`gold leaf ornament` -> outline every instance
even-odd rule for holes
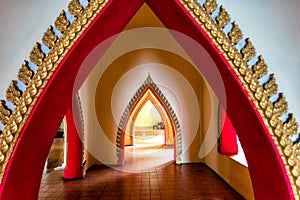
[[[267,66],[262,56],[260,56],[262,55],[258,56],[258,60],[254,66],[253,65],[253,70],[255,74],[258,78],[260,78],[264,76],[268,73]]]
[[[230,16],[227,12],[223,7],[222,5],[220,8],[220,12],[218,16],[217,15],[216,20],[221,28],[223,28],[229,23],[231,19],[230,20]]]
[[[25,85],[29,85],[27,84],[31,83],[33,75],[33,71],[29,68],[28,63],[28,61],[24,61],[24,62],[19,70],[18,75],[18,79],[24,83]]]
[[[6,96],[7,100],[11,101],[13,104],[17,105],[19,103],[21,95],[22,95],[22,92],[18,89],[17,82],[16,80],[13,80],[10,84],[6,92]]]
[[[216,10],[218,6],[217,2],[215,1],[217,0],[207,0],[204,4],[204,8],[205,8],[208,14],[210,14]]]
[[[74,16],[77,17],[81,15],[82,13],[83,7],[80,3],[79,0],[73,0],[69,3],[68,8],[69,12]]]
[[[2,124],[6,124],[8,121],[11,114],[11,109],[10,111],[6,105],[6,102],[3,100],[1,100],[0,103],[0,121]]]
[[[51,25],[44,34],[42,38],[42,42],[49,48],[50,48],[50,49],[54,47],[56,42],[58,39],[58,38],[55,34],[53,30],[53,28]]]
[[[241,30],[235,22],[234,21],[233,26],[231,30],[228,35],[230,39],[233,44],[237,44],[243,37],[242,31]]]
[[[59,15],[55,21],[55,27],[62,33],[64,33],[66,31],[70,24],[69,20],[67,19],[65,11],[63,10]]]
[[[242,48],[241,52],[243,56],[243,59],[247,62],[251,59],[256,55],[256,51],[252,43],[248,37],[246,40],[246,45]]]
[[[45,54],[42,52],[40,43],[36,43],[32,50],[31,49],[30,55],[29,57],[31,62],[32,62],[37,66],[41,66],[44,58],[45,58]]]

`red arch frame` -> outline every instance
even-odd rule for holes
[[[249,169],[256,199],[294,199],[292,189],[281,158],[271,137],[261,118],[240,82],[227,62],[219,51],[178,0],[133,0],[129,1],[123,0],[111,0],[67,54],[54,73],[38,99],[19,136],[5,170],[0,188],[0,199],[37,199],[42,172],[45,161],[56,131],[67,109],[71,104],[74,81],[81,64],[90,51],[97,45],[109,37],[121,31],[145,1],[166,27],[183,33],[191,37],[206,49],[216,64],[224,82],[227,96],[227,114],[232,119],[232,123],[239,135],[249,165]],[[218,97],[219,95],[218,89],[214,83],[214,75],[207,70],[200,71],[212,87]],[[198,52],[188,52],[191,58],[196,58]]]
[[[157,102],[158,101],[162,108],[165,112],[169,121],[170,121],[173,135],[174,141],[174,148],[173,146],[174,152],[174,161],[176,161],[178,155],[177,149],[178,145],[176,141],[177,139],[178,134],[180,134],[180,138],[181,137],[181,133],[176,133],[178,132],[174,129],[174,120],[170,115],[170,114],[161,99],[156,92],[151,86],[147,86],[143,92],[138,99],[138,100],[133,106],[130,111],[130,112],[129,116],[124,124],[124,127],[127,127],[129,122],[130,117],[138,104],[143,98],[147,92],[149,90],[155,98]],[[121,163],[124,165],[125,159],[125,133],[123,129],[122,134],[120,137],[122,137],[121,143],[122,159]],[[182,152],[180,152],[179,154],[181,157]],[[182,145],[180,142],[180,149]]]

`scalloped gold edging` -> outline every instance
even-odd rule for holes
[[[130,114],[132,110],[141,97],[147,89],[147,88],[151,87],[155,93],[159,98],[169,114],[173,123],[176,137],[174,138],[176,146],[176,156],[175,154],[177,164],[181,164],[182,148],[182,137],[180,124],[176,115],[172,107],[164,95],[158,87],[153,81],[150,75],[150,73],[147,78],[134,95],[127,106],[121,117],[117,131],[116,144],[117,149],[116,149],[118,160],[118,164],[121,165],[123,156],[123,151],[122,147],[124,142],[122,137],[125,132],[127,122],[130,117]]]
[[[256,64],[252,68],[246,63],[256,55],[255,49],[249,39],[246,39],[246,44],[239,52],[235,46],[242,37],[241,31],[234,22],[232,31],[228,35],[221,29],[225,26],[221,16],[225,16],[227,23],[229,16],[224,15],[224,7],[220,8],[220,12],[216,19],[216,23],[210,15],[217,8],[215,0],[209,0],[204,3],[204,9],[194,0],[180,0],[183,6],[188,10],[190,14],[210,38],[223,55],[230,65],[245,88],[251,100],[254,104],[259,112],[263,120],[265,125],[268,129],[285,165],[286,170],[292,187],[295,198],[299,198],[300,178],[300,163],[299,159],[300,153],[299,144],[293,145],[291,140],[291,136],[297,133],[298,125],[293,115],[291,113],[286,121],[282,121],[280,117],[287,111],[287,104],[281,92],[279,96],[278,100],[272,103],[269,97],[277,93],[277,85],[275,81],[274,75],[270,75],[268,82],[263,85],[260,84],[258,79],[267,74],[267,67],[262,57],[260,55]],[[212,8],[206,5],[212,5],[215,7]]]
[[[231,20],[223,6],[217,18],[217,24],[209,15],[217,9],[217,4],[215,0],[207,0],[204,4],[204,9],[194,0],[179,0],[182,4],[189,12],[211,39],[229,63],[243,85],[252,101],[259,112],[275,143],[283,161],[292,186],[295,197],[299,199],[300,177],[300,152],[299,143],[293,145],[290,137],[298,131],[298,125],[292,114],[289,115],[286,121],[281,121],[280,116],[287,111],[287,103],[281,93],[277,101],[272,103],[269,98],[272,94],[277,93],[277,86],[274,79],[274,81],[270,79],[270,84],[264,86],[259,83],[258,79],[267,73],[266,65],[261,57],[255,66],[251,69],[246,62],[256,55],[253,45],[248,41],[242,51],[238,51],[234,45],[242,38],[241,32],[239,28],[234,26],[229,36],[224,33],[222,29]],[[32,77],[23,79],[28,85],[23,94],[19,89],[14,80],[7,91],[8,100],[16,104],[16,108],[12,111],[8,109],[1,104],[0,114],[4,117],[4,129],[0,137],[0,169],[1,167],[0,181],[2,181],[3,174],[9,158],[16,141],[37,99],[53,73],[68,51],[97,15],[107,3],[109,0],[91,0],[87,6],[82,10],[78,4],[77,0],[72,0],[69,6],[70,13],[76,15],[73,23],[69,23],[64,11],[59,16],[55,21],[55,27],[63,33],[61,37],[57,39],[50,29],[43,38],[43,42],[50,48],[50,52],[45,56],[38,42],[30,54],[30,60],[39,67],[37,71]],[[30,76],[27,69],[25,74]]]
[[[64,10],[55,21],[56,28],[63,32],[60,38],[58,39],[51,33],[53,29],[48,30],[43,37],[50,49],[50,52],[46,55],[42,52],[40,43],[36,44],[30,54],[30,60],[39,67],[33,76],[31,81],[25,81],[29,84],[22,94],[23,95],[16,94],[19,90],[14,82],[8,89],[7,95],[12,96],[12,101],[17,105],[4,126],[4,130],[0,136],[0,181],[2,181],[6,166],[19,135],[31,111],[43,89],[59,64],[74,44],[98,14],[107,4],[108,0],[91,0],[85,8],[81,12],[77,12],[77,17],[73,22],[69,24],[65,20]],[[6,113],[8,112],[4,109],[1,109]],[[74,0],[70,3],[71,5]]]

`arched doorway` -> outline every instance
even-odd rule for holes
[[[132,143],[132,135],[134,123],[138,115],[145,104],[149,101],[153,104],[162,117],[164,126],[165,133],[165,144],[174,144],[174,160],[179,164],[181,163],[182,145],[182,138],[181,133],[180,124],[173,109],[170,104],[157,85],[153,81],[149,73],[147,78],[141,87],[137,91],[129,103],[123,114],[119,124],[117,135],[117,142],[116,140],[118,163],[123,165],[125,160],[124,159],[124,148],[126,144],[126,133],[129,134],[129,144]]]
[[[72,90],[77,72],[86,55],[98,44],[109,36],[120,32],[129,20],[145,1],[139,0],[128,2],[113,0],[102,10],[105,5],[103,1],[92,3],[88,8],[82,21],[78,20],[71,26],[67,35],[60,39],[53,51],[44,60],[44,57],[38,58],[43,65],[34,77],[33,82],[28,87],[4,131],[2,142],[1,160],[5,169],[2,179],[1,190],[1,198],[17,199],[22,198],[32,199],[37,197],[38,186],[43,165],[55,133],[72,99]],[[256,198],[262,198],[267,197],[272,198],[293,199],[293,191],[297,194],[297,187],[292,188],[290,183],[296,181],[295,175],[291,172],[294,167],[299,165],[295,163],[295,151],[288,155],[280,155],[273,139],[269,134],[278,131],[282,131],[283,122],[276,118],[272,118],[272,106],[265,93],[270,90],[258,86],[258,80],[252,77],[254,72],[247,68],[245,55],[238,52],[227,41],[225,34],[219,30],[208,14],[215,9],[206,12],[194,1],[173,1],[167,0],[162,2],[153,0],[146,2],[168,28],[180,31],[193,38],[209,52],[223,79],[227,95],[227,111],[241,139],[248,161]],[[218,78],[208,69],[199,69],[215,91],[218,96],[220,92],[214,82]],[[13,139],[17,140],[13,150],[13,159],[6,153],[8,149],[6,142],[11,145]],[[284,126],[289,131],[294,132],[293,119],[291,116]],[[186,48],[187,52],[193,59],[197,60],[198,53]],[[285,157],[294,165],[286,169],[283,162]],[[274,129],[268,129],[268,122],[262,120],[261,116],[266,116]],[[126,8],[122,14],[114,11],[121,8]],[[62,25],[61,31],[65,32],[69,26]],[[27,180],[26,184],[19,181],[20,176]],[[114,24],[116,19],[119,23],[115,26],[109,26],[106,24]],[[24,162],[29,163],[23,168],[18,168]],[[20,195],[15,193],[14,188],[19,188]],[[267,112],[260,112],[256,106]],[[88,67],[92,68],[94,63],[90,63]],[[90,25],[87,32],[82,32]],[[103,26],[108,28],[103,32]],[[281,138],[280,134],[273,136]],[[262,168],[261,163],[267,163]],[[287,176],[292,174],[292,180]],[[170,9],[164,13],[166,7]],[[32,155],[29,158],[23,155]],[[291,148],[290,141],[287,146]],[[254,143],[252,138],[257,138]],[[283,148],[281,143],[278,148]],[[274,189],[279,193],[274,194]],[[270,188],[269,182],[273,182]],[[287,138],[285,133],[283,139]],[[30,187],[30,192],[26,189]]]

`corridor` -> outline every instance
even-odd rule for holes
[[[98,199],[102,200],[109,199],[163,199],[170,199],[175,200],[182,199],[221,200],[226,199],[231,200],[243,198],[238,194],[211,170],[206,165],[198,163],[199,164],[184,164],[180,165],[170,164],[162,168],[156,168],[155,170],[141,173],[130,173],[124,172],[105,166],[94,166],[88,171],[84,179],[74,180],[62,180],[63,171],[57,170],[44,174],[42,178],[39,196],[39,200],[79,200]]]

